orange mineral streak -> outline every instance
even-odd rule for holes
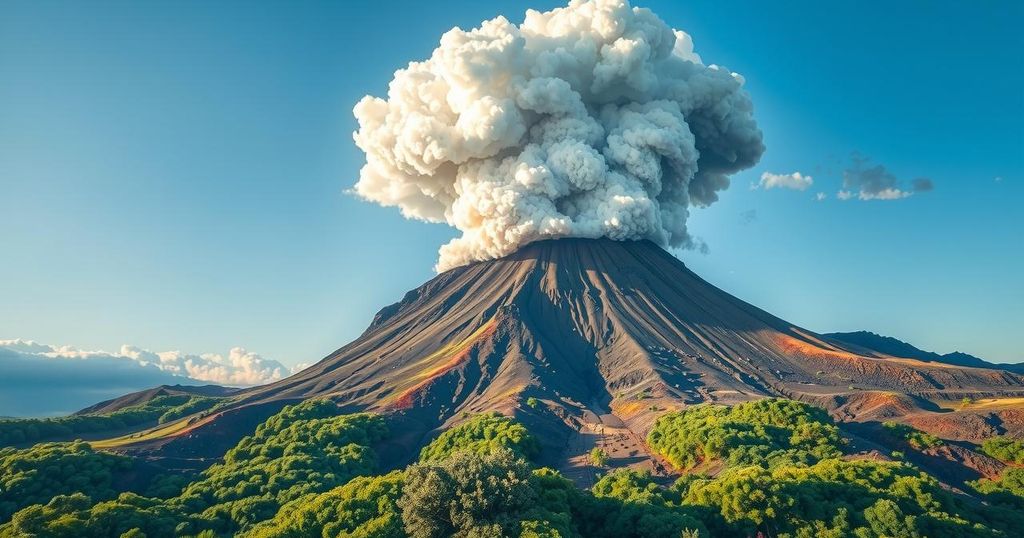
[[[856,361],[860,363],[862,368],[869,364],[897,364],[916,368],[926,365],[933,368],[952,369],[963,369],[955,365],[932,362],[925,363],[916,359],[901,357],[879,353],[875,353],[871,355],[861,355],[839,349],[825,342],[817,341],[812,337],[808,336],[811,341],[803,340],[783,334],[777,334],[773,336],[773,341],[778,348],[785,353],[801,355],[812,358],[837,359],[848,361]]]
[[[400,393],[395,402],[395,408],[406,409],[412,406],[416,396],[418,394],[435,380],[457,367],[467,359],[474,344],[481,339],[491,337],[497,328],[497,318],[492,318],[465,339],[453,345],[444,346],[441,350],[430,355],[419,363],[425,366],[439,359],[448,359],[443,362],[416,375],[413,379],[417,381],[414,385]]]
[[[789,355],[802,355],[810,357],[825,358],[856,360],[863,360],[864,357],[848,352],[833,348],[827,344],[823,343],[815,343],[806,341],[783,334],[779,333],[772,336],[772,340],[780,350]]]

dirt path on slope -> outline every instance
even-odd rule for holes
[[[589,410],[584,411],[581,427],[568,441],[565,451],[560,459],[559,471],[579,487],[589,489],[594,485],[601,475],[613,469],[626,468],[649,471],[652,475],[667,479],[671,477],[668,467],[651,453],[641,438],[628,428],[620,418],[597,405],[591,404],[591,408],[603,413],[599,415]],[[595,448],[601,448],[608,456],[608,462],[605,468],[598,468],[590,462],[590,452]]]

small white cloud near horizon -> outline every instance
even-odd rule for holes
[[[820,202],[821,202],[827,199],[827,194],[824,192],[818,192],[815,196],[815,201]]]
[[[300,365],[290,368],[279,362],[248,351],[241,347],[233,347],[226,356],[214,353],[190,354],[179,351],[155,352],[131,345],[123,345],[116,354],[100,350],[94,351],[78,349],[71,346],[53,346],[19,338],[0,341],[0,348],[11,350],[23,357],[42,360],[51,359],[74,359],[87,361],[93,359],[118,359],[134,361],[143,367],[150,366],[173,375],[180,376],[184,380],[192,380],[232,386],[250,386],[263,384],[279,380],[302,369],[307,365]]]
[[[803,191],[809,188],[813,183],[813,177],[809,175],[804,175],[798,171],[787,174],[779,174],[768,172],[764,172],[761,176],[759,183],[752,185],[751,188],[756,189],[762,188],[766,189],[780,188]]]
[[[853,193],[851,191],[843,190],[839,190],[836,195],[837,198],[844,201],[849,200],[853,197]]]

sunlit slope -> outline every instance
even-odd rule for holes
[[[786,393],[827,394],[861,388],[925,394],[940,391],[1014,392],[1024,387],[1021,376],[1004,371],[959,367],[887,356],[832,341],[779,319],[712,286],[687,269],[683,263],[652,243],[570,239],[535,243],[506,258],[469,265],[442,274],[382,311],[362,336],[309,369],[280,382],[249,392],[245,402],[327,396],[355,406],[383,411],[428,408],[431,415],[452,416],[463,411],[478,411],[505,406],[524,393],[553,402],[605,410],[615,399],[664,399],[681,402],[745,398]]]

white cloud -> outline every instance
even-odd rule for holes
[[[851,199],[853,197],[853,193],[851,191],[843,190],[839,190],[836,195],[839,200],[843,200],[843,201]]]
[[[827,194],[823,192],[818,192],[815,196],[815,200],[819,202],[821,202],[827,199]]]
[[[809,188],[813,183],[813,177],[808,175],[804,175],[800,172],[795,172],[787,174],[777,174],[769,172],[765,172],[761,175],[760,182],[752,188],[762,188],[766,189],[781,188],[803,191]]]
[[[69,359],[84,361],[96,360],[98,365],[102,360],[132,361],[142,367],[151,367],[165,373],[180,377],[183,382],[192,380],[232,386],[247,386],[263,384],[279,380],[294,372],[276,360],[266,358],[239,347],[232,348],[226,356],[209,353],[196,355],[175,351],[155,352],[125,344],[117,353],[84,350],[68,346],[54,346],[23,339],[0,340],[0,348],[16,353],[22,358],[32,358],[40,360]]]
[[[894,188],[886,188],[881,190],[873,192],[863,191],[859,192],[858,198],[862,200],[895,200],[905,198],[910,196],[914,193]]]

